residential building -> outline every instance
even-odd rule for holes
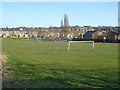
[[[83,39],[87,40],[98,39],[103,39],[104,38],[103,33],[104,32],[96,31],[88,31],[83,35]]]

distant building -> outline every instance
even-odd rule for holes
[[[120,35],[117,33],[113,31],[109,31],[111,32],[107,33],[107,35],[106,39],[109,40],[120,40]]]
[[[3,28],[1,32],[0,30],[0,37],[29,37],[27,36],[33,37],[37,37],[38,33],[38,31],[34,29],[26,29],[24,30],[20,28],[16,28],[12,29],[10,28],[8,29],[4,28],[4,30]]]
[[[104,32],[94,31],[88,31],[83,35],[83,39],[87,40],[98,39],[103,39],[104,38],[103,33]]]
[[[64,16],[64,27],[68,27],[69,25],[68,17],[66,13]]]
[[[71,29],[69,25],[69,22],[67,14],[64,15],[64,20],[61,21],[61,28],[60,37],[62,38],[66,38],[70,39],[73,38],[72,34],[71,33]],[[65,22],[63,22],[63,21],[64,21]],[[64,23],[64,26],[63,24]]]
[[[88,40],[93,39],[93,34],[97,31],[88,31],[83,35],[83,39],[84,39]]]

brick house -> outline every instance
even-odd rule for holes
[[[83,35],[83,39],[87,40],[98,39],[103,39],[104,37],[103,32],[97,31],[88,31]]]
[[[109,40],[120,40],[120,34],[116,32],[112,31],[111,31],[107,33],[106,39]]]

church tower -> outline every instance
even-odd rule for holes
[[[61,20],[61,28],[63,25],[63,20]]]
[[[69,23],[67,14],[65,14],[64,17],[64,25],[65,27],[69,26]]]
[[[61,20],[61,28],[60,37],[63,38],[70,38],[68,37],[70,33],[70,28],[67,14],[64,15],[64,20]],[[63,21],[64,21],[64,22],[63,23]]]

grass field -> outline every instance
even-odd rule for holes
[[[3,53],[7,58],[7,62],[3,64],[4,69],[3,76],[4,76],[3,81],[3,88],[105,88],[117,88],[120,83],[118,80],[118,44],[116,43],[95,43],[95,50],[92,50],[92,44],[82,43],[77,43],[71,44],[71,47],[69,53],[67,50],[67,46],[68,42],[52,41],[41,41],[33,40],[3,39]]]

